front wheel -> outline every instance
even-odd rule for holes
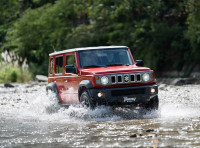
[[[54,89],[48,88],[46,91],[48,99],[49,99],[49,103],[46,107],[47,114],[48,113],[55,113],[59,111],[57,110],[59,110],[61,106],[60,106],[57,94],[56,95],[55,91],[52,90]]]
[[[145,110],[146,109],[150,111],[154,110],[158,110],[159,105],[159,101],[158,96],[153,97],[145,106]]]
[[[92,109],[96,108],[95,107],[94,103],[93,103],[89,94],[87,90],[83,91],[80,97],[80,103],[86,107]]]

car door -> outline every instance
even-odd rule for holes
[[[65,70],[64,85],[64,91],[62,91],[61,96],[65,102],[70,103],[77,103],[78,101],[78,92],[79,76],[77,74],[77,70],[75,54],[73,53],[69,53],[65,55],[65,68],[64,72]]]
[[[48,83],[54,82],[55,81],[54,74],[54,67],[53,69],[54,65],[54,59],[55,58],[51,57],[49,59],[49,64],[48,77]]]
[[[63,55],[57,55],[55,58],[55,72],[54,79],[58,89],[60,100],[61,98],[61,102],[64,102],[63,98],[61,97],[61,93],[64,89],[64,84],[63,86],[64,80],[63,76],[64,74],[64,69],[63,67],[64,63],[63,59]]]

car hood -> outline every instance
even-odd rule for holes
[[[141,67],[133,65],[129,66],[115,66],[105,67],[91,68],[83,69],[81,70],[81,74],[86,75],[90,74],[94,75],[109,74],[114,74],[129,73],[145,72],[149,72],[153,70],[149,70],[151,69],[146,67]]]

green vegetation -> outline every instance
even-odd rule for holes
[[[23,59],[19,61],[20,66],[26,58],[30,71],[34,74],[43,74],[47,75],[48,63],[48,54],[54,51],[54,47],[57,51],[70,48],[92,46],[115,45],[125,45],[130,47],[135,59],[143,59],[146,66],[150,67],[160,74],[165,71],[173,71],[184,72],[184,76],[188,76],[199,63],[200,57],[200,1],[196,0],[107,0],[30,0],[26,1],[12,0],[1,0],[0,5],[0,51],[16,52],[14,53]],[[14,79],[17,74],[13,74]]]
[[[32,75],[27,68],[23,68],[19,66],[17,66],[11,63],[1,63],[0,66],[0,83],[9,82],[18,82],[22,83],[23,82],[27,82],[32,80]]]

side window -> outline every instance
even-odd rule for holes
[[[63,73],[63,56],[59,57],[56,57],[56,59],[55,72],[56,74]]]
[[[51,58],[50,61],[50,74],[53,74],[53,58]]]
[[[66,58],[66,73],[76,73],[76,64],[75,55],[67,55]]]

